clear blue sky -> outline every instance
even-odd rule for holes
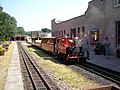
[[[0,0],[0,4],[2,5],[4,13],[5,12],[6,12],[12,16],[16,18],[17,22],[17,26],[19,26],[24,27],[25,31],[32,31],[41,30],[41,28],[47,28],[51,29],[51,20],[53,20],[55,18],[59,20],[65,21],[66,20],[82,15],[86,11],[88,6],[88,2],[92,0]]]

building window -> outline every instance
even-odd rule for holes
[[[78,37],[80,37],[80,27],[78,27]]]
[[[54,36],[54,32],[52,32],[52,36]]]
[[[120,21],[117,21],[116,24],[116,44],[119,45],[120,45]]]
[[[74,37],[76,37],[76,28],[74,28],[73,31]]]
[[[82,30],[82,34],[86,33],[85,32],[85,27],[83,25]]]
[[[62,31],[62,38],[64,36],[63,29]]]
[[[99,32],[92,32],[92,41],[93,43],[98,42],[99,38],[98,35],[99,37]]]
[[[78,33],[80,33],[80,28],[78,26]]]
[[[94,28],[90,31],[91,33],[91,42],[94,43],[98,43],[99,41],[99,30],[100,29]]]
[[[120,6],[120,0],[114,0],[114,5],[115,7]]]
[[[66,33],[64,29],[64,31],[64,36]]]
[[[74,29],[70,29],[70,37],[72,38],[76,37],[76,28],[72,28]]]

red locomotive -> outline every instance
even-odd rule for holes
[[[70,38],[60,38],[52,37],[50,38],[41,38],[41,40],[37,41],[39,40],[35,40],[34,42],[34,45],[46,51],[58,56],[58,57],[62,57],[66,58],[64,59],[67,63],[74,62],[81,62],[86,61],[86,58],[81,54],[80,53],[77,47],[75,47],[75,45],[74,41]]]

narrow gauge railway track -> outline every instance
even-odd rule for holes
[[[25,64],[21,66],[23,66],[24,73],[27,77],[26,76],[25,82],[27,82],[25,85],[25,89],[28,90],[60,90],[48,76],[48,74],[47,76],[43,70],[39,68],[39,66],[35,64],[31,58],[31,57],[21,44],[22,43],[18,42],[18,46],[20,57],[21,62],[22,60],[22,64]]]
[[[100,66],[87,62],[86,63],[76,64],[76,66],[78,66],[87,70],[98,75],[103,77],[115,83],[120,86],[120,73],[106,68]]]

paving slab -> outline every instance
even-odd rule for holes
[[[120,58],[118,58],[115,56],[110,56],[110,59],[107,59],[106,56],[102,55],[95,55],[94,52],[90,52],[90,60],[88,60],[86,61],[100,66],[101,66],[115,71],[120,72]]]
[[[6,81],[5,85],[4,90],[24,90],[23,85],[23,84],[22,80],[23,82],[22,77],[20,65],[19,56],[18,51],[17,44],[15,41],[14,46],[14,47],[11,60],[8,71],[6,79]]]

